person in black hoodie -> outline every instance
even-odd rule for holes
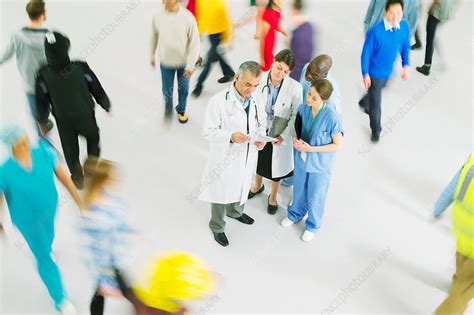
[[[100,135],[95,116],[95,101],[106,111],[110,114],[111,104],[107,95],[96,76],[85,61],[71,61],[68,54],[70,46],[70,39],[58,32],[48,32],[45,39],[45,51],[48,65],[39,70],[36,81],[36,89],[37,107],[39,122],[51,112],[55,118],[66,161],[71,174],[71,178],[78,189],[83,189],[84,177],[83,169],[79,160],[79,135],[85,137],[87,141],[88,157],[100,157]]]

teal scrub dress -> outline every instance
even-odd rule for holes
[[[16,226],[23,236],[35,258],[39,274],[56,306],[57,310],[66,297],[58,267],[52,258],[52,245],[54,238],[54,223],[58,200],[58,195],[54,181],[56,166],[58,162],[57,154],[48,142],[40,139],[39,145],[31,150],[32,160],[32,166],[31,170],[23,168],[12,156],[0,167],[0,190],[5,196],[12,222]]]

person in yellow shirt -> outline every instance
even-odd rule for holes
[[[448,296],[435,312],[436,315],[453,314],[463,314],[470,300],[474,298],[474,184],[473,180],[474,174],[474,156],[472,153],[467,162],[451,181],[439,198],[435,206],[433,214],[435,218],[440,218],[443,212],[453,203],[453,229],[457,239],[456,273],[453,277],[453,282],[448,294]]]
[[[207,55],[203,70],[200,74],[195,88],[191,94],[195,97],[199,97],[201,94],[203,89],[203,85],[210,72],[212,64],[219,62],[221,68],[224,76],[217,81],[220,83],[226,83],[231,81],[234,79],[235,73],[231,66],[225,60],[220,49],[220,45],[223,43],[230,42],[232,35],[232,24],[227,0],[196,0],[196,15],[199,33],[208,35],[211,46]]]

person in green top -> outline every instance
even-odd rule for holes
[[[455,0],[433,0],[428,13],[429,13],[426,30],[427,34],[425,56],[425,61],[423,66],[415,68],[416,70],[424,75],[428,76],[430,73],[434,48],[434,41],[438,24],[447,20],[452,16],[453,10],[455,6]]]

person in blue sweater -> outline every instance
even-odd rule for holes
[[[377,23],[384,19],[384,15],[386,3],[386,0],[371,0],[368,8],[366,14],[364,21],[364,32],[366,33]],[[415,33],[419,15],[420,7],[420,0],[404,0],[403,2],[404,10],[404,19],[406,19],[410,27],[411,38],[415,35],[416,44],[420,41],[418,37],[417,39]]]
[[[368,93],[360,100],[359,105],[362,111],[366,113],[370,116],[370,126],[372,131],[371,142],[378,142],[380,138],[381,128],[381,103],[382,91],[393,72],[395,60],[399,54],[401,54],[403,70],[402,78],[407,81],[409,74],[410,34],[410,28],[406,20],[402,20],[403,14],[403,0],[387,0],[385,10],[384,19],[376,24],[367,33],[361,57],[361,65],[364,85]]]

